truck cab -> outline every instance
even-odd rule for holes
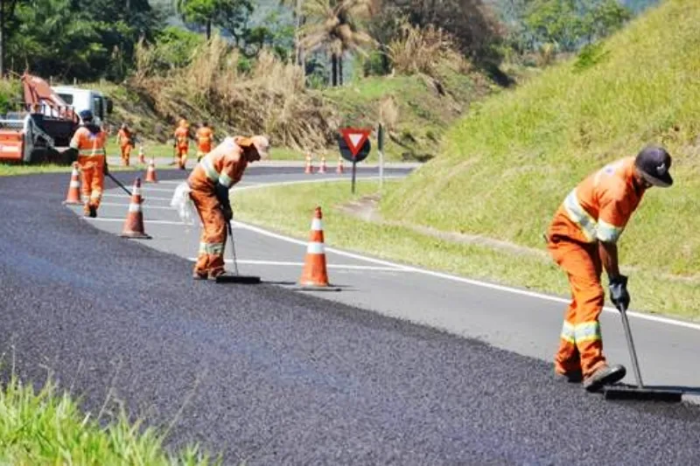
[[[51,89],[67,104],[72,107],[76,114],[84,110],[91,110],[94,116],[94,121],[97,125],[101,125],[105,123],[108,115],[112,112],[113,106],[112,100],[107,97],[100,91],[69,86],[52,86]]]

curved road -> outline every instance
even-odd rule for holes
[[[84,399],[85,408],[97,413],[112,400],[124,401],[132,414],[145,418],[151,425],[170,426],[168,445],[175,448],[195,440],[212,452],[222,452],[227,464],[486,464],[700,464],[700,409],[692,404],[612,403],[551,379],[551,365],[526,348],[539,345],[551,349],[551,341],[541,343],[525,329],[504,328],[499,336],[490,331],[516,303],[538,298],[516,295],[504,299],[487,288],[479,288],[452,314],[474,311],[477,330],[494,346],[467,337],[469,324],[450,333],[349,305],[373,302],[379,313],[391,306],[375,299],[362,280],[368,272],[383,276],[390,291],[401,274],[414,273],[386,263],[366,270],[361,259],[341,255],[331,273],[345,288],[331,300],[276,285],[245,287],[191,281],[189,255],[196,251],[196,232],[184,230],[167,206],[168,193],[155,190],[173,189],[182,172],[158,171],[163,183],[146,189],[146,230],[156,238],[149,243],[123,239],[101,229],[120,231],[128,199],[111,189],[101,221],[88,222],[61,205],[67,186],[67,174],[0,178],[0,350],[23,378],[41,382],[48,372]],[[265,258],[273,238],[238,230],[243,272],[260,266],[275,281],[298,275],[299,270],[281,263],[303,260],[294,250]],[[457,287],[443,285],[425,290],[434,302],[424,306],[423,315],[445,312],[440,302]],[[248,184],[269,181],[294,170],[254,169],[245,176]],[[686,349],[697,332],[691,328],[673,327],[679,347]],[[677,373],[699,374],[697,366],[677,368]],[[435,327],[446,327],[447,317],[436,316]],[[488,324],[481,309],[491,310],[493,324]],[[540,301],[541,307],[563,307],[560,303]],[[396,316],[421,322],[420,317]],[[133,175],[120,174],[127,183]],[[518,352],[503,350],[512,344]]]

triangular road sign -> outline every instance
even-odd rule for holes
[[[342,128],[340,131],[351,152],[354,158],[358,153],[365,143],[369,137],[371,133],[372,129],[346,128]]]

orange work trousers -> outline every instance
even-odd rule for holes
[[[97,209],[100,204],[104,187],[104,168],[105,160],[104,156],[78,156],[78,162],[82,175],[82,186],[81,186],[83,201],[86,206],[91,206]]]
[[[185,167],[188,154],[188,146],[184,145],[186,146],[177,146],[176,149],[176,154],[178,166],[179,168],[184,169]]]
[[[564,373],[581,370],[585,379],[607,362],[603,354],[602,336],[599,319],[604,303],[605,296],[600,280],[602,269],[597,243],[589,244],[578,243],[554,234],[548,241],[548,250],[558,265],[567,273],[572,293],[572,300],[567,310],[561,334],[560,345],[555,357],[555,372]]]
[[[130,164],[130,155],[132,148],[133,147],[129,144],[121,146],[120,145],[121,152],[121,156],[122,162],[124,166],[129,166]]]
[[[226,222],[218,200],[212,187],[211,191],[197,190],[192,189],[190,196],[194,203],[203,225],[203,229],[200,241],[198,257],[193,271],[202,277],[215,277],[224,272],[224,254],[227,232]]]

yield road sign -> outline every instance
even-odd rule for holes
[[[371,147],[369,139],[372,130],[365,128],[342,128],[340,131],[342,137],[338,139],[340,152],[345,159],[351,162],[359,162],[365,159],[369,154]]]

